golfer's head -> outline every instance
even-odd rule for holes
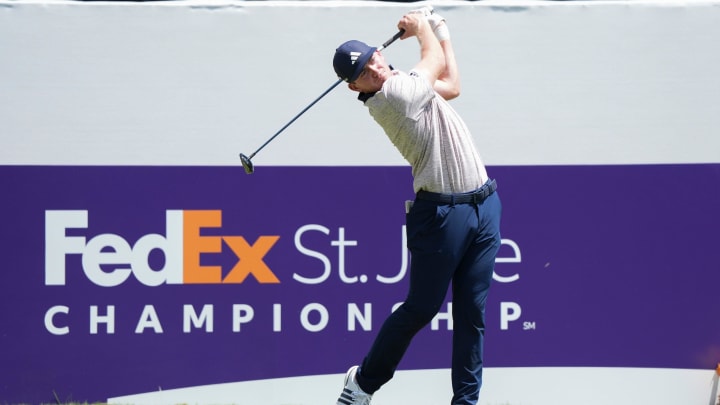
[[[353,83],[359,77],[369,60],[371,59],[377,48],[371,47],[361,41],[351,40],[342,44],[336,49],[333,61],[333,66],[336,73],[339,78],[349,83]]]

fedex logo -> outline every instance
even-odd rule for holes
[[[220,228],[222,224],[222,210],[166,210],[166,234],[148,234],[141,237],[132,245],[120,235],[108,233],[89,238],[85,236],[68,236],[68,230],[88,229],[88,210],[48,210],[45,214],[45,285],[66,285],[66,258],[70,255],[80,255],[84,273],[91,282],[100,286],[111,287],[119,285],[126,281],[131,274],[141,283],[148,286],[157,286],[163,284],[205,284],[242,283],[251,274],[259,283],[281,283],[264,261],[264,257],[279,239],[278,235],[260,236],[252,245],[241,236],[201,236],[201,228]],[[224,278],[221,266],[200,266],[200,254],[221,253],[223,241],[232,250],[239,260]],[[149,254],[156,249],[163,252],[165,260],[162,269],[152,269],[149,263]],[[103,266],[113,268],[109,271],[103,270]]]

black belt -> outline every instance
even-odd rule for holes
[[[477,204],[482,202],[497,190],[496,180],[490,180],[477,190],[471,192],[452,194],[438,193],[421,190],[416,195],[416,199],[447,204],[465,204],[470,203]]]

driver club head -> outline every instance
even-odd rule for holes
[[[254,167],[252,162],[249,157],[241,153],[239,156],[242,163],[242,165],[244,169],[247,174],[252,174],[254,171]]]

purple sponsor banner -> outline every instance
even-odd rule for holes
[[[98,400],[135,393],[217,383],[342,372],[362,358],[385,317],[406,294],[407,254],[403,246],[404,200],[412,198],[410,170],[402,167],[260,167],[249,177],[238,167],[79,167],[1,166],[0,181],[3,190],[2,267],[0,274],[0,401],[32,403],[60,400]],[[490,167],[503,203],[503,240],[487,310],[486,366],[491,367],[589,366],[606,367],[713,368],[720,359],[720,324],[716,319],[720,264],[720,165],[690,165]],[[401,364],[402,369],[449,368],[451,329],[445,306],[437,320],[418,335]]]

